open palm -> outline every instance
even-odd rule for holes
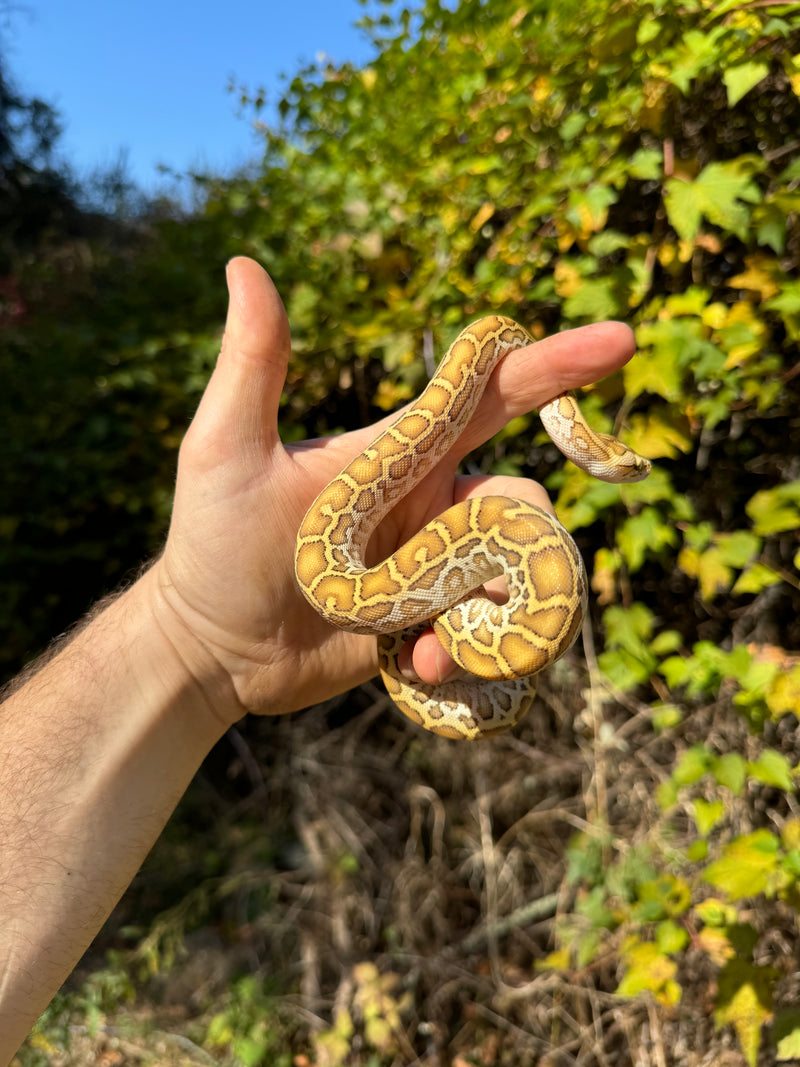
[[[390,420],[342,436],[284,447],[277,434],[278,406],[290,356],[289,324],[279,297],[267,274],[254,262],[240,257],[228,266],[230,305],[225,337],[217,366],[181,450],[174,513],[165,552],[156,565],[164,594],[198,647],[198,658],[210,654],[229,677],[242,712],[278,713],[303,707],[361,682],[377,671],[375,639],[346,633],[330,626],[308,605],[295,584],[293,565],[295,541],[300,522],[315,496]],[[622,365],[633,353],[630,330],[620,323],[604,323],[559,334],[509,355],[494,373],[476,413],[456,447],[382,523],[376,539],[375,552],[383,558],[447,506],[467,496],[497,492],[549,508],[546,495],[539,485],[521,478],[460,478],[455,473],[463,456],[499,430],[511,418],[532,409],[562,391],[597,380]],[[437,649],[424,637],[414,653],[414,666],[421,676],[435,681]]]

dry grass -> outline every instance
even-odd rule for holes
[[[576,831],[599,836],[617,856],[660,833],[655,788],[671,772],[677,750],[703,739],[745,752],[750,742],[742,721],[722,705],[697,709],[671,737],[654,734],[644,709],[591,689],[574,660],[550,672],[528,719],[514,733],[484,744],[453,743],[427,735],[402,719],[376,685],[285,720],[250,720],[215,751],[100,943],[104,949],[122,925],[177,904],[139,947],[138,960],[157,958],[163,974],[143,985],[136,1002],[162,1036],[142,1038],[142,1062],[173,1062],[154,1053],[165,1032],[190,1035],[200,1045],[236,974],[249,973],[269,982],[269,1013],[296,1067],[320,1064],[521,1067],[650,1067],[736,1067],[744,1063],[731,1032],[716,1033],[712,1020],[714,976],[703,955],[688,953],[681,977],[684,999],[676,1010],[614,995],[620,974],[613,946],[585,966],[571,971],[537,971],[537,963],[555,948],[554,925],[574,907],[576,890],[566,879],[568,841]],[[784,960],[787,1004],[796,992],[796,918],[775,906],[763,922],[774,944],[763,953]],[[346,1059],[329,1058],[319,1041],[345,1009],[354,1022]],[[745,797],[739,810],[737,833],[770,816]],[[388,1021],[382,1053],[367,1029],[370,1004]],[[81,1060],[51,1058],[50,1063],[93,1063],[84,1045]],[[101,1030],[95,1039],[108,1052],[111,1032]],[[174,962],[169,955],[170,936],[179,943]],[[236,1063],[221,1052],[213,1062]],[[785,745],[797,746],[794,730]]]

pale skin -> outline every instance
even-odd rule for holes
[[[290,354],[288,321],[274,285],[255,262],[239,257],[228,266],[229,312],[220,358],[181,449],[172,521],[164,552],[132,586],[103,609],[4,703],[0,712],[0,1064],[7,1063],[90,942],[136,872],[207,752],[244,713],[279,714],[305,707],[369,679],[377,670],[375,640],[335,630],[315,614],[296,588],[293,572],[294,540],[303,515],[318,491],[375,436],[375,426],[331,439],[284,448],[277,435],[277,412]],[[509,355],[495,372],[473,420],[456,448],[381,526],[376,551],[384,556],[453,502],[475,494],[501,493],[551,507],[540,486],[522,479],[456,477],[459,460],[512,419],[566,390],[596,381],[623,365],[633,353],[632,333],[621,323],[605,323],[562,333]],[[406,651],[405,669],[432,683],[452,670],[431,634]]]

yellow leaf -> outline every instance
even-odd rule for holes
[[[676,364],[672,365],[665,359],[640,358],[632,360],[622,369],[626,395],[636,397],[647,391],[656,393],[668,400],[675,400],[680,394],[681,373]]]
[[[34,1033],[28,1037],[27,1045],[31,1048],[46,1053],[51,1056],[58,1057],[59,1050],[45,1034],[39,1033]],[[12,1065],[21,1063],[19,1060],[13,1060]]]
[[[667,1005],[674,1005],[680,998],[680,986],[673,980],[677,970],[677,964],[667,956],[653,943],[637,942],[626,950],[623,957],[627,969],[617,989],[617,993],[622,996],[633,996],[646,991],[651,992],[658,1001]]]
[[[357,964],[353,968],[353,975],[357,983],[361,986],[367,986],[379,982],[380,974],[376,965],[368,961]]]
[[[313,1040],[318,1067],[335,1067],[339,1064],[346,1061],[350,1053],[350,1042],[354,1032],[354,1025],[350,1014],[345,1008],[337,1013],[333,1027],[314,1036]]]
[[[713,329],[719,329],[725,325],[728,315],[728,307],[720,302],[712,302],[705,307],[702,311],[700,317],[703,324]]]
[[[732,925],[738,922],[738,912],[733,906],[715,897],[711,897],[697,904],[694,909],[695,914],[707,926],[719,927]]]
[[[536,970],[565,970],[569,968],[570,964],[570,951],[568,947],[562,947],[549,954],[542,959],[536,962]]]
[[[646,80],[643,86],[643,104],[638,113],[639,122],[647,129],[653,132],[658,132],[668,97],[665,82],[654,77]],[[656,75],[656,64],[651,64],[649,73]],[[644,24],[646,20],[639,24]]]
[[[691,440],[679,427],[677,419],[666,419],[657,414],[646,414],[636,413],[628,419],[629,431],[629,442],[631,447],[651,459],[666,458],[675,458],[680,452],[687,453],[691,450]],[[683,424],[682,417],[678,417]]]
[[[800,818],[795,817],[786,821],[781,828],[781,840],[783,845],[787,850],[800,849]]]
[[[745,1059],[752,1067],[756,1066],[762,1026],[772,1018],[773,988],[779,974],[772,968],[760,967],[746,961],[736,959],[728,962],[719,973],[717,1003],[715,1014],[717,1025],[734,1024]]]
[[[413,389],[406,384],[394,383],[387,379],[382,379],[378,385],[374,399],[375,405],[385,411],[391,411],[412,397]]]
[[[733,580],[733,570],[723,561],[721,548],[712,546],[701,553],[694,548],[684,547],[679,553],[677,561],[678,566],[683,572],[699,581],[701,596],[704,601],[710,601],[718,594],[729,590]]]
[[[707,953],[712,962],[719,966],[736,956],[735,950],[726,934],[722,930],[706,927],[696,935],[696,944]]]
[[[694,252],[694,242],[681,239],[677,243],[673,241],[665,242],[658,247],[657,257],[660,264],[666,269],[675,272],[683,265],[690,261]]]
[[[750,834],[737,837],[726,846],[721,856],[706,867],[703,873],[703,879],[721,890],[733,901],[763,892],[779,862],[777,853],[778,839],[769,830],[761,829]]]
[[[444,202],[439,209],[439,217],[443,224],[446,233],[451,234],[455,233],[462,224],[462,217],[460,209],[453,203]]]
[[[788,712],[797,715],[800,708],[800,664],[789,670],[778,674],[772,682],[766,694],[766,702],[773,719],[777,719]]]
[[[603,606],[614,602],[617,598],[617,578],[620,568],[620,558],[618,553],[606,548],[599,548],[595,555],[591,581],[592,589],[596,595],[598,604]]]
[[[484,202],[470,221],[470,228],[473,232],[477,232],[494,214],[496,209],[494,204],[490,202]]]
[[[534,102],[538,103],[542,103],[546,101],[550,98],[552,92],[550,79],[542,74],[535,79],[532,94]]]
[[[563,259],[560,259],[556,264],[554,273],[555,287],[557,295],[565,299],[570,297],[580,290],[583,284],[583,279],[576,268]]]
[[[747,289],[757,293],[763,299],[768,299],[780,292],[780,286],[773,275],[774,267],[771,271],[768,266],[763,266],[762,263],[772,263],[760,256],[747,257],[747,269],[731,278],[726,283],[729,288]]]

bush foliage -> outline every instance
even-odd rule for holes
[[[656,1062],[701,1063],[693,1032],[711,1047],[733,1033],[745,1062],[800,1056],[797,973],[800,837],[795,785],[800,759],[795,717],[800,703],[800,213],[800,17],[794,4],[659,0],[533,0],[423,0],[410,12],[379,5],[363,17],[376,53],[368,67],[312,67],[296,74],[279,104],[280,126],[264,126],[264,160],[234,180],[205,182],[200,208],[186,217],[153,216],[104,243],[74,240],[17,267],[25,296],[3,341],[7,450],[2,524],[9,666],[44,639],[49,626],[156,548],[166,521],[175,451],[214,354],[220,317],[219,267],[230,254],[246,251],[266,265],[285,299],[294,334],[293,362],[281,413],[286,440],[357,425],[415,395],[425,380],[423,352],[443,347],[467,321],[489,311],[511,314],[537,335],[612,316],[633,325],[640,354],[620,374],[587,391],[583,406],[598,429],[618,428],[657,468],[640,485],[609,487],[568,466],[556,472],[534,416],[516,421],[475,460],[485,468],[543,478],[591,566],[597,653],[587,644],[588,674],[574,663],[544,684],[544,704],[517,736],[468,754],[394,723],[378,735],[405,770],[406,819],[368,766],[315,810],[296,782],[285,796],[310,866],[304,875],[338,959],[300,929],[306,1001],[318,1015],[296,1064],[443,1062],[435,1056],[481,1055],[486,1063],[550,1062],[544,1053],[598,1063],[633,1063],[639,1047]],[[207,1048],[227,1048],[243,1062],[278,1062],[259,1011],[264,991],[241,981],[207,1027]],[[618,1012],[630,997],[651,1037],[622,1040]],[[409,850],[403,867],[370,838],[383,822]],[[326,712],[353,747],[379,728],[341,724],[339,704]],[[418,893],[411,918],[380,875],[378,857],[397,885]],[[548,777],[538,755],[549,743],[570,773]],[[257,723],[248,742],[265,762],[264,738],[288,735]],[[293,748],[285,757],[324,791],[331,788]],[[534,921],[524,907],[550,894],[557,905]],[[358,819],[344,794],[369,785]],[[264,94],[242,89],[242,103],[260,113]],[[354,704],[377,709],[381,699],[369,688]],[[260,883],[286,893],[286,880],[274,872]],[[446,971],[448,993],[436,986],[433,964]],[[240,883],[210,900],[238,899]],[[553,819],[576,831],[560,842]],[[269,926],[273,897],[255,923]],[[489,947],[489,979],[478,961]]]

